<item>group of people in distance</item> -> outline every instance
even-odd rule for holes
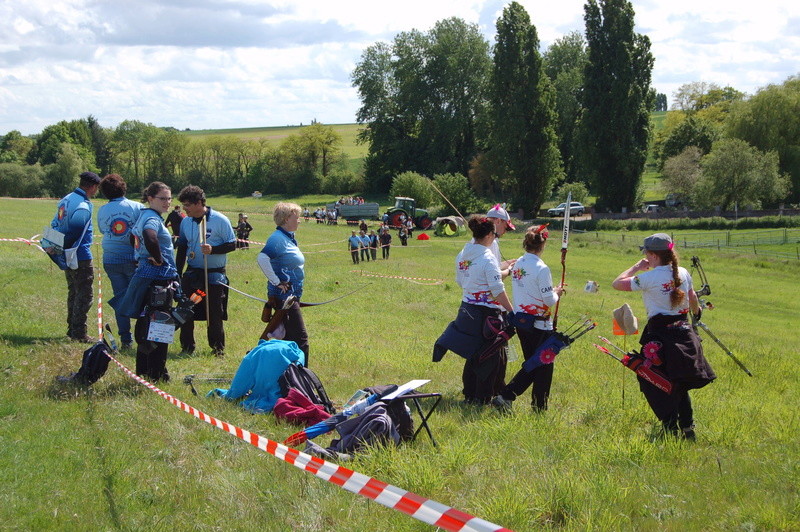
[[[381,248],[382,259],[388,259],[390,255],[392,237],[388,226],[381,224],[378,230],[378,234],[373,230],[366,230],[366,223],[362,221],[363,226],[358,231],[352,230],[347,242],[353,264],[358,264],[363,261],[377,260],[377,249]]]
[[[541,258],[549,236],[546,225],[532,226],[525,233],[522,245],[525,253],[517,259],[502,261],[497,240],[509,229],[515,229],[508,214],[502,206],[496,205],[484,216],[472,216],[468,223],[473,237],[456,257],[456,280],[462,290],[461,304],[455,320],[450,323],[434,345],[433,359],[438,362],[448,349],[466,358],[462,376],[464,402],[471,404],[488,404],[507,412],[516,399],[532,386],[531,405],[535,411],[547,410],[554,370],[552,359],[530,371],[522,368],[505,384],[507,356],[505,348],[498,348],[488,356],[477,348],[496,332],[490,325],[512,314],[521,313],[531,318],[531,328],[516,327],[525,362],[529,360],[553,331],[551,309],[566,293],[565,286],[553,286],[551,271]],[[661,233],[646,238],[641,248],[645,257],[619,275],[611,285],[620,291],[641,291],[648,318],[640,339],[648,364],[656,364],[673,386],[670,394],[643,378],[638,376],[640,389],[662,426],[663,433],[691,440],[695,440],[694,419],[689,390],[703,387],[714,380],[716,376],[704,356],[698,335],[688,320],[690,312],[699,317],[700,309],[690,274],[682,267],[669,235]],[[507,295],[503,281],[510,274],[514,293],[511,298]]]
[[[72,340],[88,343],[96,341],[87,334],[87,316],[93,302],[94,272],[92,250],[93,235],[91,198],[100,190],[109,202],[98,209],[97,222],[102,235],[103,267],[111,283],[114,295],[108,302],[114,311],[122,348],[131,349],[136,340],[136,373],[155,381],[170,379],[166,366],[168,343],[150,338],[152,323],[159,321],[156,314],[144,310],[168,310],[172,300],[181,295],[186,298],[199,290],[205,294],[205,301],[193,307],[193,316],[179,324],[181,353],[187,356],[195,351],[194,321],[207,321],[208,344],[216,356],[224,356],[229,279],[226,272],[227,254],[237,249],[237,238],[228,217],[206,205],[206,195],[200,187],[189,185],[180,191],[178,198],[185,215],[177,207],[171,210],[173,198],[171,188],[159,181],[151,183],[142,191],[141,203],[126,198],[127,185],[120,175],[111,174],[101,178],[90,171],[80,175],[79,186],[59,202],[51,227],[64,235],[62,247],[43,245],[44,250],[54,256],[63,253],[65,248],[77,248],[77,265],[65,269],[68,290],[67,313],[67,336]],[[278,227],[258,256],[258,264],[268,280],[268,293],[279,307],[286,307],[284,339],[295,341],[308,358],[308,338],[297,301],[302,293],[304,259],[294,238],[301,212],[299,205],[280,202],[275,208],[274,218]],[[240,216],[238,231],[251,231],[246,216]],[[173,234],[168,230],[163,217],[167,214]],[[283,304],[289,296],[294,296],[294,305]],[[137,322],[131,331],[133,318]]]
[[[95,173],[83,172],[78,187],[59,202],[51,227],[63,234],[63,249],[43,243],[43,248],[53,256],[68,249],[75,252],[76,262],[65,269],[68,290],[67,337],[80,342],[95,342],[87,333],[87,316],[93,302],[92,197],[100,190],[109,201],[98,210],[97,222],[102,233],[103,266],[115,294],[108,303],[114,308],[123,349],[137,343],[136,373],[155,381],[169,379],[166,364],[168,343],[148,338],[154,315],[144,312],[158,296],[178,288],[186,296],[200,290],[205,292],[208,304],[194,305],[194,317],[181,325],[180,338],[181,351],[187,355],[195,351],[194,320],[206,320],[208,344],[216,355],[224,356],[229,280],[226,273],[227,254],[237,248],[237,239],[228,217],[208,206],[203,189],[190,184],[177,195],[185,215],[172,207],[172,190],[164,183],[155,181],[144,189],[140,203],[126,198],[126,181],[114,173],[101,179]],[[552,359],[529,372],[523,367],[506,383],[506,349],[477,353],[509,314],[528,316],[533,325],[516,328],[525,361],[529,360],[553,331],[552,308],[566,293],[565,286],[553,286],[551,271],[542,258],[549,236],[546,224],[527,228],[522,243],[524,254],[517,259],[502,260],[498,239],[515,228],[507,211],[497,204],[484,215],[471,216],[468,223],[472,236],[455,260],[456,281],[463,291],[458,314],[434,345],[434,362],[450,349],[466,359],[461,378],[466,404],[490,404],[505,411],[532,386],[532,407],[538,411],[547,410],[554,370]],[[640,339],[647,364],[657,366],[673,386],[669,394],[640,376],[639,387],[666,434],[694,440],[694,416],[689,391],[710,384],[716,377],[704,355],[698,336],[688,319],[690,313],[699,318],[700,308],[689,272],[681,266],[670,236],[659,232],[643,240],[643,258],[615,278],[611,286],[620,291],[641,291],[648,318]],[[257,263],[267,280],[268,308],[279,312],[280,324],[269,322],[261,339],[276,338],[297,342],[308,366],[309,341],[299,301],[303,294],[305,258],[295,237],[303,211],[298,204],[282,202],[275,206],[273,216],[276,227],[257,257]],[[376,259],[379,245],[388,259],[391,240],[388,226],[382,224],[379,234],[353,231],[347,242],[353,261]],[[236,230],[252,231],[245,216],[241,216]],[[512,276],[512,298],[505,291],[504,278]],[[174,234],[169,232],[164,219],[166,213]]]

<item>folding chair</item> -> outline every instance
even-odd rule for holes
[[[441,393],[407,393],[397,397],[392,401],[411,399],[419,416],[420,420],[419,426],[416,429],[413,436],[410,441],[415,441],[418,434],[424,428],[428,435],[434,447],[439,447],[429,426],[428,421],[436,409],[442,398]],[[420,399],[426,399],[429,398],[436,398],[426,413],[423,409]]]

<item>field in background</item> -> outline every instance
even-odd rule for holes
[[[697,444],[653,440],[654,420],[630,372],[592,347],[589,334],[557,358],[550,411],[537,416],[527,407],[529,395],[519,398],[511,416],[460,404],[461,359],[451,353],[439,364],[430,362],[432,344],[455,314],[461,292],[453,281],[453,258],[466,240],[435,237],[392,248],[390,259],[353,266],[345,247],[348,228],[304,223],[297,236],[306,257],[306,301],[324,301],[363,286],[359,292],[343,300],[303,311],[311,337],[311,363],[334,401],[341,403],[359,387],[425,378],[432,380],[423,390],[442,392],[445,398],[430,422],[440,447],[434,448],[423,434],[412,446],[372,449],[345,465],[355,470],[518,531],[554,527],[566,530],[795,530],[800,528],[799,350],[792,332],[800,321],[800,299],[795,296],[800,272],[797,261],[778,261],[710,249],[680,250],[687,265],[690,254],[700,255],[712,286],[716,310],[705,313],[705,322],[755,374],[749,378],[707,337],[705,351],[720,378],[692,395],[698,427]],[[431,530],[424,524],[312,477],[182,413],[114,368],[86,394],[53,385],[53,376],[77,370],[84,347],[64,341],[65,277],[37,249],[22,243],[0,241],[0,484],[0,520],[6,528],[30,530],[186,530],[264,528],[271,530]],[[202,396],[215,384],[199,384],[196,398],[181,381],[184,374],[232,374],[261,331],[259,303],[231,293],[227,357],[215,359],[203,341],[203,326],[197,325],[198,351],[189,358],[177,358],[178,346],[172,346],[168,366],[173,378],[163,389],[211,415],[278,441],[297,430],[266,415],[249,415],[234,404]],[[563,327],[586,314],[599,323],[598,333],[611,336],[610,311],[627,301],[643,322],[641,298],[611,290],[610,280],[641,257],[637,246],[643,234],[628,231],[623,239],[574,234],[567,258],[568,293],[560,308]],[[39,232],[51,217],[56,201],[0,199],[0,238],[26,237]],[[248,209],[256,241],[263,242],[274,228],[268,213],[277,198],[218,198],[208,202],[231,216]],[[229,276],[233,286],[257,296],[264,296],[264,279],[254,260],[260,245],[230,255]],[[500,245],[506,258],[521,254],[520,232],[505,235]],[[556,241],[543,253],[555,276],[561,275]],[[588,279],[600,283],[597,294],[582,291]],[[636,338],[615,338],[618,344],[633,347]],[[294,198],[313,205],[324,197]],[[127,353],[121,361],[132,368],[135,358]],[[103,283],[105,301],[111,296],[107,281]],[[519,361],[509,364],[509,374],[518,369]]]

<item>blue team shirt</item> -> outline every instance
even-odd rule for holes
[[[64,234],[64,249],[78,246],[77,255],[78,260],[92,260],[91,245],[93,237],[92,216],[93,205],[83,189],[77,187],[73,192],[62,198],[58,204],[56,213],[51,223],[51,227]],[[81,236],[88,221],[88,226],[81,240]]]
[[[130,241],[132,230],[141,212],[144,208],[143,204],[128,199],[123,197],[113,199],[98,209],[97,218],[98,227],[103,235],[102,244],[104,264],[121,264],[135,262],[135,253],[134,248]]]
[[[135,256],[139,263],[139,267],[136,274],[137,276],[155,279],[171,279],[178,275],[174,260],[172,238],[159,213],[153,209],[145,208],[141,212],[139,217],[133,228],[132,232],[135,238]],[[146,259],[152,256],[143,243],[143,234],[146,229],[155,230],[161,251],[163,263],[161,266],[154,266]]]
[[[274,295],[284,299],[290,295],[294,295],[300,298],[302,294],[304,278],[304,255],[300,250],[293,233],[288,232],[280,227],[270,236],[261,252],[268,256],[273,270],[281,282],[291,282],[291,290],[281,294],[280,288],[268,282],[268,296]]]
[[[348,238],[351,250],[357,249],[360,247],[361,241],[360,237],[356,235],[353,235]]]
[[[177,241],[178,246],[187,245],[187,263],[190,268],[205,268],[205,262],[200,247],[201,243],[200,224],[194,218],[187,216],[182,221],[180,227],[180,235]],[[228,218],[222,214],[207,207],[206,222],[206,232],[205,239],[207,244],[214,246],[237,241],[231,224]],[[227,254],[208,254],[207,263],[209,269],[225,268],[227,261]]]

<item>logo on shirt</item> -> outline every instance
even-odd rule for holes
[[[459,262],[458,267],[460,271],[467,271],[473,262],[469,260],[463,260]]]
[[[513,269],[511,273],[513,281],[514,280],[520,280],[525,276],[527,275],[527,272],[522,268],[518,269]]]
[[[545,305],[538,305],[534,303],[526,304],[520,305],[520,308],[527,314],[539,316],[549,316],[549,306]]]
[[[124,236],[129,232],[129,228],[128,221],[120,218],[112,221],[110,229],[112,234],[116,236]]]
[[[668,281],[670,282],[662,283],[661,290],[662,293],[670,293],[673,291],[674,287],[674,281]]]
[[[59,221],[63,219],[66,215],[67,214],[66,207],[67,206],[63,205],[58,208],[58,210],[57,217]]]
[[[471,293],[471,297],[467,297],[467,302],[474,304],[478,303],[482,303],[499,304],[492,299],[491,291],[479,291],[477,292]]]
[[[138,236],[134,235],[134,247],[137,251],[139,248],[140,250],[141,242]]]

